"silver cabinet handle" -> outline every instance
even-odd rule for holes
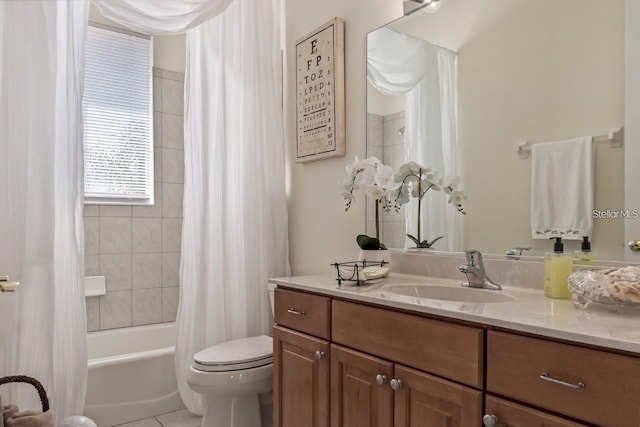
[[[315,359],[317,360],[321,360],[325,358],[325,353],[321,351],[316,351],[314,355]]]
[[[498,424],[498,417],[494,415],[490,415],[488,414],[483,416],[482,420],[485,427],[496,427]]]
[[[540,379],[556,384],[566,387],[574,389],[580,389],[585,388],[585,384],[581,382],[579,382],[576,384],[571,383],[560,380],[554,378],[549,376],[547,372],[543,372],[540,376]]]
[[[378,374],[376,377],[376,382],[378,385],[382,385],[386,383],[387,381],[387,377],[386,375]]]
[[[403,384],[404,383],[400,380],[395,378],[390,381],[390,387],[395,391],[401,388]]]
[[[294,308],[291,308],[286,311],[289,313],[295,315],[304,315],[307,314],[303,311],[299,311]]]
[[[628,243],[628,245],[629,249],[634,252],[640,252],[640,240],[633,240]]]

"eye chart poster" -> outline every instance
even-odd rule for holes
[[[344,21],[338,17],[305,36],[296,43],[296,102],[297,106],[296,125],[297,162],[305,162],[345,155],[345,128],[344,81]]]

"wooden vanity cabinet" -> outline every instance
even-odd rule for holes
[[[276,324],[273,329],[274,353],[274,427],[329,427],[330,403],[330,345],[329,341],[330,299],[326,297],[298,292],[285,290],[278,288],[275,292],[275,300],[274,319]]]
[[[485,410],[487,419],[483,424],[487,427],[587,427],[587,425],[578,423],[553,415],[525,406],[521,405],[496,397],[488,395],[485,400],[486,406]],[[491,420],[490,417],[496,417]]]
[[[276,292],[274,338],[274,427],[448,427],[578,427],[583,426],[640,427],[640,358],[614,352],[503,331],[434,319],[423,316],[291,290],[277,288]]]
[[[499,395],[509,399],[599,426],[614,427],[640,427],[640,359],[629,356],[500,331],[487,331],[487,393]]]
[[[332,300],[331,391],[332,427],[372,426],[381,427],[481,427],[482,407],[482,391],[452,381],[463,382],[478,387],[482,386],[483,346],[483,329],[447,323],[405,313],[343,301]],[[449,378],[444,379],[433,373]]]

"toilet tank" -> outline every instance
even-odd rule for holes
[[[277,285],[270,283],[268,283],[267,288],[268,286],[268,290],[270,305],[272,313],[273,316],[274,314],[274,300],[275,294],[274,292]]]

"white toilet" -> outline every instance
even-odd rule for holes
[[[192,390],[202,395],[204,410],[202,427],[261,427],[259,395],[272,391],[273,358],[273,346],[271,337],[263,335],[225,342],[203,350],[195,354],[187,378],[187,382]],[[269,284],[268,289],[272,312],[275,285]]]

